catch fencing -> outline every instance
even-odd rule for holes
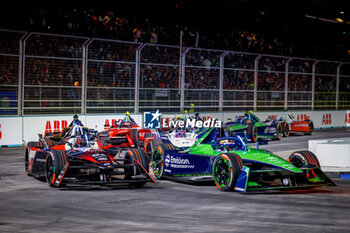
[[[18,31],[0,30],[0,116],[17,116],[59,114],[98,114],[131,112],[138,113],[158,109],[162,112],[181,112],[185,110],[200,112],[217,112],[255,110],[261,111],[300,110],[344,110],[350,108],[350,63],[344,62],[229,51],[132,42],[40,33],[30,33]]]

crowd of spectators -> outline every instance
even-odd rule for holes
[[[159,44],[178,45],[181,33],[183,46],[193,47],[185,56],[185,89],[217,89],[219,85],[219,79],[220,57],[223,51],[206,50],[200,48],[223,49],[237,52],[230,52],[225,56],[224,89],[231,90],[254,90],[254,61],[257,55],[244,55],[240,52],[248,52],[294,56],[314,56],[319,53],[309,53],[310,49],[304,49],[300,44],[271,35],[267,37],[257,32],[239,29],[211,30],[201,27],[192,27],[180,24],[170,25],[153,22],[151,18],[137,19],[122,16],[112,11],[93,11],[76,9],[69,11],[60,11],[54,16],[59,18],[53,22],[45,10],[34,12],[28,16],[27,29],[31,31],[39,31],[54,32],[77,36],[100,37],[128,42],[113,42],[95,40],[88,48],[88,87],[115,87],[132,88],[135,84],[135,71],[136,49],[140,46],[136,42],[151,43],[143,49],[141,54],[140,83],[140,88],[178,88],[180,71],[179,63],[181,50],[177,47],[163,46]],[[25,74],[25,85],[81,86],[82,66],[82,45],[87,39],[56,36],[48,36],[34,35],[26,42],[26,55],[35,57],[26,59]],[[286,58],[264,56],[259,60],[258,91],[284,91],[284,83]],[[0,68],[0,84],[16,84],[18,77],[18,66],[17,57],[0,56],[0,64],[8,64]],[[288,91],[311,91],[311,75],[298,74],[290,73]],[[295,60],[290,63],[289,72],[312,73],[312,62],[304,60]],[[316,78],[316,91],[335,91],[335,81],[333,76]],[[334,65],[317,65],[317,73],[334,74],[335,69]],[[0,40],[0,52],[6,54],[12,54],[11,49]],[[350,81],[342,79],[342,90],[350,85]]]
[[[66,9],[48,9],[30,10],[26,11],[21,22],[20,29],[29,31],[48,32],[79,36],[95,37],[119,40],[174,45],[179,45],[181,33],[182,37],[183,46],[188,47],[196,47],[228,50],[304,57],[319,58],[331,60],[338,60],[348,58],[348,53],[343,38],[330,41],[319,37],[328,33],[327,26],[323,26],[307,22],[311,32],[315,31],[312,43],[312,45],[308,44],[309,40],[301,35],[297,40],[298,36],[287,36],[277,30],[262,30],[233,22],[231,27],[230,23],[225,21],[210,21],[215,25],[209,25],[196,23],[181,20],[181,16],[176,20],[168,21],[154,17],[150,14],[131,14],[125,13],[121,9],[96,9],[78,8],[76,9],[68,8]],[[307,26],[301,25],[299,27],[307,28]],[[2,14],[7,15],[0,11],[0,19]],[[281,30],[287,31],[286,27]],[[325,47],[324,43],[328,43]]]

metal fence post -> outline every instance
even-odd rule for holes
[[[315,80],[316,66],[319,62],[320,61],[315,61],[312,65],[312,110],[316,109],[315,108],[315,102],[314,104],[315,100]]]
[[[82,115],[86,115],[87,111],[87,79],[88,61],[88,49],[89,45],[93,42],[94,39],[89,39],[83,44],[82,49],[82,84],[81,109],[81,113]]]
[[[289,79],[288,81],[289,75],[289,64],[291,60],[292,62],[293,58],[289,58],[286,63],[285,66],[285,86],[284,103],[284,108],[285,110],[288,109],[288,87]]]
[[[24,94],[25,76],[25,69],[26,61],[25,63],[26,53],[26,43],[27,39],[34,33],[30,32],[32,33],[28,33],[23,39],[22,58],[21,82],[21,101],[21,109],[22,117],[24,114]]]
[[[180,63],[181,79],[179,84],[180,86],[180,112],[184,112],[184,111],[185,103],[184,105],[185,97],[185,89],[184,91],[185,85],[185,65],[186,61],[185,58],[186,54],[190,51],[190,48],[186,48],[186,49],[181,55],[181,65]]]
[[[134,113],[139,113],[139,97],[140,79],[140,64],[141,50],[147,45],[145,44],[140,44],[136,51],[136,56],[135,73],[135,98]]]
[[[24,91],[23,93],[24,87],[23,88],[24,82],[24,75],[23,77],[24,71],[24,63],[25,45],[25,41],[28,35],[29,37],[30,33],[24,33],[26,34],[22,36],[19,42],[19,57],[18,76],[18,102],[17,106],[18,108],[17,115],[22,116],[23,116],[23,108],[24,104],[23,102],[24,96],[23,98]]]
[[[258,97],[257,99],[258,95],[257,93],[258,87],[258,75],[259,65],[259,61],[262,56],[263,55],[259,55],[255,58],[254,63],[254,111],[258,110],[257,109],[257,103]]]
[[[223,111],[223,92],[224,74],[224,57],[230,52],[228,51],[224,51],[220,56],[220,66],[219,83],[219,111]]]
[[[336,80],[336,110],[338,110],[339,100],[339,91],[340,75],[340,70],[341,66],[345,63],[339,63],[337,67]]]

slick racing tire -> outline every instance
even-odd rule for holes
[[[287,122],[283,122],[282,125],[283,138],[284,137],[288,137],[290,133],[289,126]]]
[[[165,151],[175,149],[175,148],[172,144],[166,143],[164,144],[159,144],[152,153],[152,163],[151,161],[153,172],[154,174],[157,179],[164,179],[164,169],[165,155]]]
[[[273,139],[276,140],[281,140],[281,139],[283,135],[283,129],[281,124],[276,124],[276,126],[277,136]]]
[[[303,134],[306,135],[311,135],[313,131],[314,127],[313,122],[311,121],[309,121],[309,127],[310,131]]]
[[[162,144],[162,140],[160,139],[150,139],[146,146],[145,150],[147,155],[149,159],[150,161],[151,159],[151,157],[152,153],[159,144]]]
[[[252,142],[256,142],[257,140],[257,129],[255,125],[249,125],[247,129],[247,133],[251,141]]]
[[[28,176],[30,175],[29,170],[29,159],[30,147],[27,147],[25,153],[25,171]]]
[[[35,148],[44,148],[44,147],[43,143],[38,141],[39,142],[30,141],[32,142],[28,142],[27,145],[25,153],[25,171],[28,176],[30,175],[29,170],[29,158],[30,148],[34,147]]]
[[[139,144],[138,130],[136,129],[130,129],[129,131],[129,135],[132,141],[135,146],[135,148],[138,148]]]
[[[45,165],[45,169],[46,179],[50,187],[57,187],[62,186],[62,182],[61,182],[65,172],[64,170],[66,165],[68,164],[67,157],[65,151],[55,150],[51,150],[48,155],[46,159]]]
[[[128,164],[134,164],[135,167],[126,167],[125,170],[125,178],[128,179],[132,179],[133,176],[143,175],[147,178],[147,174],[145,174],[145,171],[141,168],[139,164],[141,164],[144,169],[148,172],[149,172],[149,164],[148,159],[145,153],[142,149],[137,148],[133,148],[128,150],[125,154],[125,163]],[[130,183],[130,185],[135,185],[136,187],[140,187],[144,185],[146,182],[144,181],[140,181],[142,182]],[[134,160],[138,161],[138,163],[134,161]]]
[[[213,167],[213,173],[214,181],[219,190],[224,191],[233,191],[234,188],[239,175],[243,166],[243,163],[239,155],[231,153],[226,153],[228,154],[222,154],[217,157],[214,162]]]
[[[309,151],[296,151],[290,155],[288,161],[295,166],[299,168],[303,168],[311,166],[315,166],[319,168],[320,169],[321,167],[316,155]]]

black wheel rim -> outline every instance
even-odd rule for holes
[[[289,129],[287,125],[285,128],[285,132],[286,136],[289,136]]]
[[[53,175],[54,175],[55,169],[53,165],[52,158],[50,157],[47,158],[46,167],[46,175],[48,182],[52,183]]]
[[[225,188],[229,183],[231,178],[230,173],[230,172],[232,169],[228,161],[223,158],[219,158],[214,169],[214,179],[217,186],[221,189]]]
[[[161,154],[159,151],[160,150],[156,150],[152,158],[152,167],[154,174],[157,178],[161,176],[163,172],[164,168],[164,165]]]

